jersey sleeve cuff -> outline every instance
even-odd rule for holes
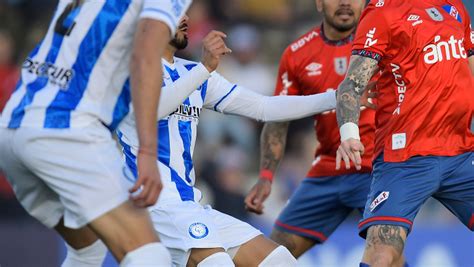
[[[175,36],[174,35],[177,29],[177,23],[178,19],[177,19],[172,15],[165,11],[157,8],[145,8],[142,12],[140,16],[140,19],[152,19],[160,21],[165,23],[169,28],[171,32],[171,36]]]
[[[369,58],[373,59],[377,61],[379,61],[382,59],[382,55],[376,52],[366,50],[362,49],[356,49],[352,51],[352,55],[355,55]]]

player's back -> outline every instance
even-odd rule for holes
[[[60,0],[45,37],[24,62],[21,73],[21,78],[3,113],[1,125],[8,128],[35,127],[63,129],[84,126],[98,120],[112,130],[116,128],[118,124],[128,112],[130,103],[129,66],[133,38],[139,18],[151,18],[163,21],[173,30],[180,17],[191,1],[119,0]]]
[[[430,155],[449,156],[472,150],[474,146],[474,136],[469,129],[474,107],[474,86],[467,58],[472,55],[473,41],[469,27],[469,16],[460,1],[435,0],[421,1],[410,1],[378,0],[370,3],[361,20],[356,39],[353,53],[378,59],[383,72],[377,86],[380,90],[378,100],[376,143],[376,154],[384,153],[385,161],[403,161],[414,155]]]

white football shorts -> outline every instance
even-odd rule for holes
[[[124,165],[122,156],[109,130],[99,123],[87,127],[66,129],[42,129],[38,128],[0,129],[0,167],[5,173],[18,199],[27,212],[51,229],[64,217],[65,226],[76,229],[82,227],[97,218],[125,202],[129,198],[128,189],[133,186],[134,178],[129,169]]]
[[[172,256],[173,266],[186,266],[192,248],[223,248],[233,258],[232,254],[238,252],[234,249],[262,234],[260,231],[248,224],[233,217],[213,209],[209,205],[203,206],[201,204],[191,201],[185,201],[172,204],[160,205],[156,205],[149,209],[155,230],[158,234],[162,243],[168,248]]]

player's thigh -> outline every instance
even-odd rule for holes
[[[103,125],[95,125],[79,129],[57,130],[40,129],[29,131],[23,130],[19,136],[25,148],[18,155],[29,168],[36,175],[52,190],[58,195],[65,209],[64,214],[64,225],[69,228],[80,228],[102,215],[124,203],[129,197],[128,190],[133,184],[135,178],[124,164],[121,154],[112,138],[111,134]]]
[[[434,196],[438,200],[459,218],[461,222],[467,226],[470,230],[474,231],[474,152],[470,152],[464,154],[452,157],[443,157],[441,166],[443,169],[445,174],[439,190]]]
[[[260,263],[274,250],[278,247],[278,244],[266,238],[262,234],[256,237],[239,246],[238,250],[233,258],[234,263],[238,266],[256,266]]]
[[[130,201],[126,201],[126,202],[95,219],[91,222],[88,225],[107,246],[118,261],[121,261],[125,254],[147,244],[159,241],[158,237],[155,232],[147,209],[137,207]]]
[[[307,178],[301,183],[290,199],[275,223],[275,229],[281,232],[285,232],[313,240],[315,244],[325,242],[328,238],[352,210],[341,202],[339,197],[341,192],[340,177],[329,177]],[[289,248],[290,252],[293,249]]]
[[[188,260],[186,264],[187,267],[194,267],[196,266],[204,260],[214,254],[221,252],[225,252],[224,248],[220,247],[219,248],[215,247],[217,248],[194,248],[190,251]]]
[[[97,235],[87,226],[81,227],[83,228],[75,229],[67,228],[64,223],[62,219],[54,228],[62,237],[68,245],[72,247],[77,250],[87,247],[95,243],[98,239]]]
[[[343,188],[340,195],[341,201],[344,205],[353,209],[358,209],[362,214],[370,191],[371,181],[371,173],[352,173],[354,174],[341,175],[341,187]]]
[[[23,149],[23,145],[19,141],[15,130],[0,129],[0,167],[4,172],[15,193],[16,197],[28,213],[49,228],[52,228],[57,225],[64,213],[64,209],[57,194],[48,187],[39,177],[29,170],[29,168],[16,155],[19,150]]]
[[[372,175],[372,182],[364,212],[363,218],[359,224],[360,236],[365,237],[368,228],[373,225],[391,225],[404,227],[408,232],[410,231],[415,217],[424,202],[437,191],[440,181],[440,174],[437,167],[439,160],[435,157],[414,157],[404,162],[383,162],[382,155],[375,160]]]
[[[404,266],[405,263],[403,253],[404,248],[407,235],[407,231],[404,227],[395,225],[372,225],[368,230],[366,241],[366,245],[362,261],[372,266]]]

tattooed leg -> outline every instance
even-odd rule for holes
[[[369,228],[366,240],[366,245],[363,260],[363,262],[368,264],[372,267],[402,267],[404,263],[403,251],[407,233],[405,228],[399,226],[389,225],[377,225]]]

